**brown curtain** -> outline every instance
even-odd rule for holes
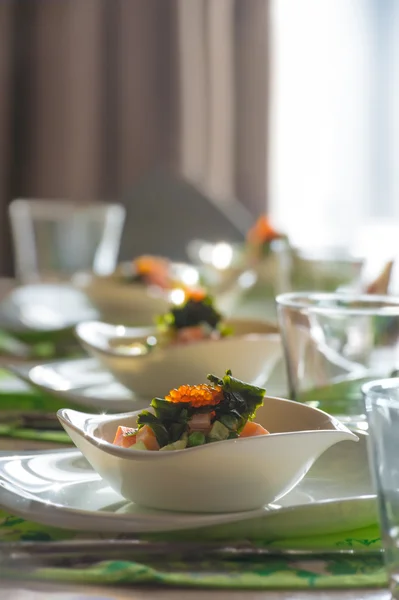
[[[268,39],[268,0],[83,0],[1,0],[0,12],[0,272],[11,272],[7,206],[14,197],[67,198],[78,200],[119,200],[140,175],[156,167],[165,167],[192,180],[219,201],[229,204],[237,197],[255,215],[266,207]]]

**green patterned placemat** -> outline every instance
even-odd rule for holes
[[[369,556],[346,555],[324,558],[316,556],[309,558],[278,557],[250,558],[236,560],[200,559],[195,562],[167,556],[157,561],[152,558],[141,557],[139,562],[124,560],[104,561],[88,566],[77,563],[64,568],[40,567],[26,576],[40,579],[75,583],[98,584],[152,584],[169,586],[237,589],[318,588],[384,587],[388,582],[381,557],[374,553],[381,548],[378,527],[372,526],[361,530],[326,536],[273,542],[276,547],[316,549],[359,548],[364,552],[371,551]],[[27,541],[47,541],[80,538],[92,538],[102,540],[107,536],[99,534],[84,534],[40,525],[0,512],[0,540],[4,542]],[[173,539],[173,534],[168,533],[162,539]]]

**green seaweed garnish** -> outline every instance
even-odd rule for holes
[[[217,329],[222,317],[220,313],[215,309],[213,300],[211,296],[207,295],[200,299],[189,298],[184,304],[173,308],[167,313],[158,317],[156,322],[161,329],[173,329],[178,330],[188,327],[192,327],[200,325],[207,325],[212,329]]]
[[[216,385],[220,385],[223,389],[224,399],[215,409],[216,419],[222,421],[227,416],[236,418],[238,422],[237,426],[233,430],[239,433],[243,428],[248,420],[253,420],[258,407],[262,405],[266,390],[241,381],[233,377],[229,369],[221,380],[213,375],[208,375],[208,380]]]

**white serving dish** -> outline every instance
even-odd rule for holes
[[[166,395],[170,390],[183,384],[197,384],[204,381],[209,373],[223,374],[227,369],[231,369],[235,377],[261,387],[265,385],[270,375],[283,353],[280,335],[276,333],[266,333],[231,336],[217,340],[206,340],[180,345],[170,345],[166,347],[157,347],[142,354],[138,354],[137,343],[157,334],[156,328],[130,328],[94,321],[78,324],[76,333],[81,345],[108,370],[121,383],[139,396],[149,398]],[[265,328],[271,325],[263,324]]]
[[[68,409],[62,409],[57,413],[62,426],[97,473],[118,493],[139,505],[155,509],[204,513],[250,511],[274,502],[294,488],[301,480],[315,461],[326,449],[343,440],[358,440],[357,436],[344,427],[340,422],[323,412],[302,404],[267,396],[263,406],[257,410],[256,420],[270,431],[269,435],[223,441],[183,450],[160,452],[142,451],[118,447],[112,444],[118,425],[135,426],[139,411],[115,416],[106,415],[94,416]]]

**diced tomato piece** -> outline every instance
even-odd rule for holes
[[[137,434],[136,439],[137,442],[142,441],[148,450],[159,450],[160,447],[158,443],[155,435],[152,429],[148,425],[144,425]]]
[[[117,430],[113,444],[122,447],[128,448],[136,443],[136,435],[132,433],[135,432],[135,428],[127,427],[123,426],[119,426]]]
[[[247,421],[247,422],[240,434],[240,437],[248,437],[268,434],[269,433],[264,427],[259,424],[252,421]]]

